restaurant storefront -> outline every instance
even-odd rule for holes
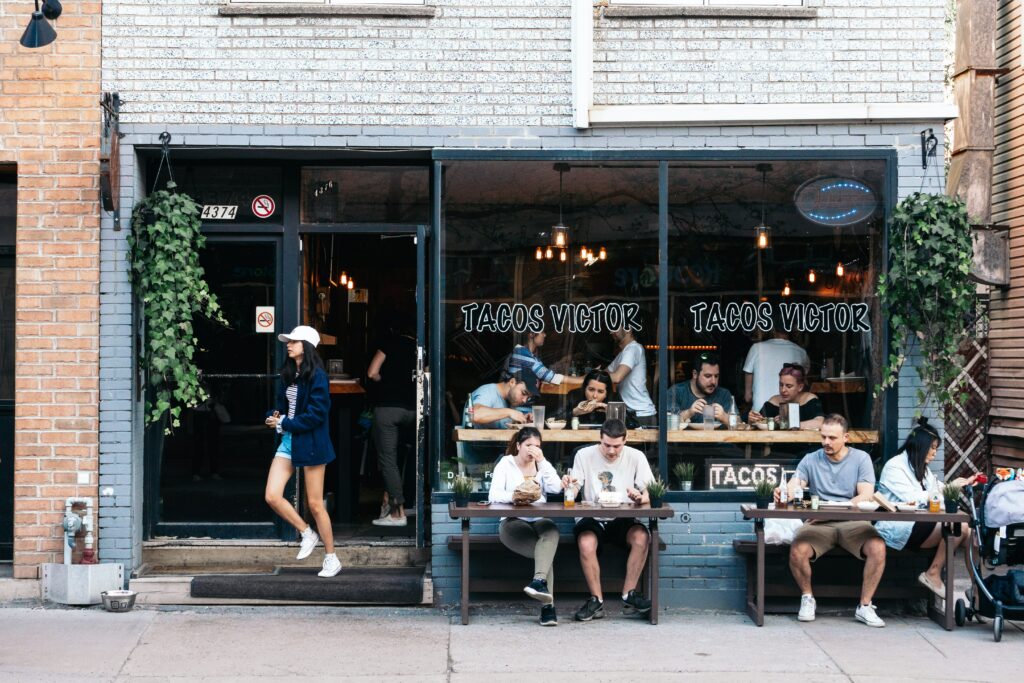
[[[877,457],[895,424],[894,400],[871,396],[886,345],[884,313],[878,309],[875,286],[885,247],[883,225],[895,195],[897,157],[892,149],[757,152],[519,152],[479,150],[390,151],[367,157],[301,159],[287,152],[251,160],[186,148],[175,152],[175,179],[204,206],[204,266],[231,326],[200,326],[201,366],[211,401],[190,412],[176,434],[145,446],[144,538],[292,539],[262,501],[262,486],[274,439],[261,424],[282,358],[275,334],[301,323],[317,327],[324,341],[319,350],[332,378],[332,437],[340,459],[328,470],[325,494],[339,543],[429,549],[435,602],[457,601],[455,556],[445,541],[455,528],[446,513],[451,481],[460,473],[472,478],[476,497],[485,497],[491,469],[512,431],[472,427],[466,399],[476,388],[499,381],[513,347],[544,335],[533,353],[561,382],[540,382],[532,403],[557,423],[545,430],[545,454],[559,468],[569,467],[575,451],[598,437],[593,427],[570,428],[585,374],[608,366],[617,355],[623,329],[642,347],[643,365],[631,382],[645,390],[653,410],[613,387],[612,399],[625,399],[629,438],[672,489],[666,500],[680,513],[662,526],[673,560],[662,564],[665,603],[736,607],[744,576],[730,542],[751,530],[738,519],[738,502],[751,500],[754,481],[777,478],[818,442],[814,431],[745,427],[777,375],[747,358],[753,344],[776,339],[801,350],[808,391],[818,395],[823,412],[840,412],[852,422],[852,440]],[[383,490],[370,423],[375,396],[365,371],[382,335],[399,328],[412,330],[419,349],[417,428],[403,435],[401,458],[409,525],[395,530],[373,526]],[[675,425],[697,359],[718,361],[718,386],[728,392],[739,428],[708,430],[695,421]],[[142,151],[147,187],[157,179],[158,156]],[[491,566],[485,558],[473,572],[515,572],[502,560]],[[578,570],[569,556],[558,558],[567,576]],[[680,480],[681,464],[693,468],[688,485]],[[269,311],[274,322],[261,328],[259,315]]]

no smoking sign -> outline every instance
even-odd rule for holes
[[[270,217],[275,211],[276,205],[272,197],[268,195],[258,195],[253,199],[251,207],[253,214],[258,218],[265,219]]]
[[[256,306],[255,323],[255,331],[258,333],[273,333],[275,326],[275,318],[274,307],[270,306]]]

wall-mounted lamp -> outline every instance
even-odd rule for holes
[[[41,7],[39,0],[35,0],[35,10],[20,40],[20,44],[27,48],[37,48],[45,46],[53,42],[57,36],[56,31],[46,20],[55,20],[62,14],[62,6],[59,0],[44,0]]]

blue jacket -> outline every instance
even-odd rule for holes
[[[283,418],[280,423],[282,430],[292,435],[291,451],[293,464],[298,467],[325,464],[333,461],[336,457],[330,438],[328,419],[331,405],[328,376],[323,369],[317,369],[309,382],[299,382],[295,414],[293,418]],[[281,382],[278,387],[274,408],[282,415],[288,415],[288,404],[285,383]]]

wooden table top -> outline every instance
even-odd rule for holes
[[[720,429],[714,430],[687,429],[668,431],[668,443],[727,443],[750,444],[809,443],[820,443],[820,433],[815,430],[779,430],[773,431],[754,429],[740,431]],[[476,442],[507,443],[511,437],[513,429],[482,429],[455,427],[453,437],[456,442]],[[543,441],[561,443],[596,443],[599,439],[599,430],[595,428],[573,430],[569,429],[542,429]],[[627,434],[627,443],[657,443],[659,430],[652,428],[629,430]],[[873,444],[879,441],[878,430],[857,430],[849,431],[849,442],[855,444]]]
[[[540,383],[540,393],[548,395],[566,395],[570,392],[582,386],[582,378],[574,379],[569,376],[565,376],[561,384]]]
[[[641,505],[630,503],[611,508],[578,503],[573,508],[565,508],[561,502],[550,502],[521,506],[504,503],[492,503],[485,505],[473,501],[466,507],[457,507],[453,500],[449,505],[449,515],[453,518],[494,518],[520,516],[558,518],[592,517],[613,518],[628,518],[637,517],[667,519],[674,516],[674,510],[668,506],[653,508],[645,504]]]
[[[774,518],[832,521],[893,521],[947,523],[967,523],[971,518],[964,512],[949,513],[945,512],[931,513],[925,510],[889,512],[881,508],[875,511],[869,512],[853,508],[822,508],[818,510],[802,509],[757,509],[755,505],[743,504],[741,508],[744,518],[752,520]]]
[[[365,389],[356,381],[348,380],[342,381],[331,381],[329,387],[329,391],[331,395],[360,395],[366,393]]]

